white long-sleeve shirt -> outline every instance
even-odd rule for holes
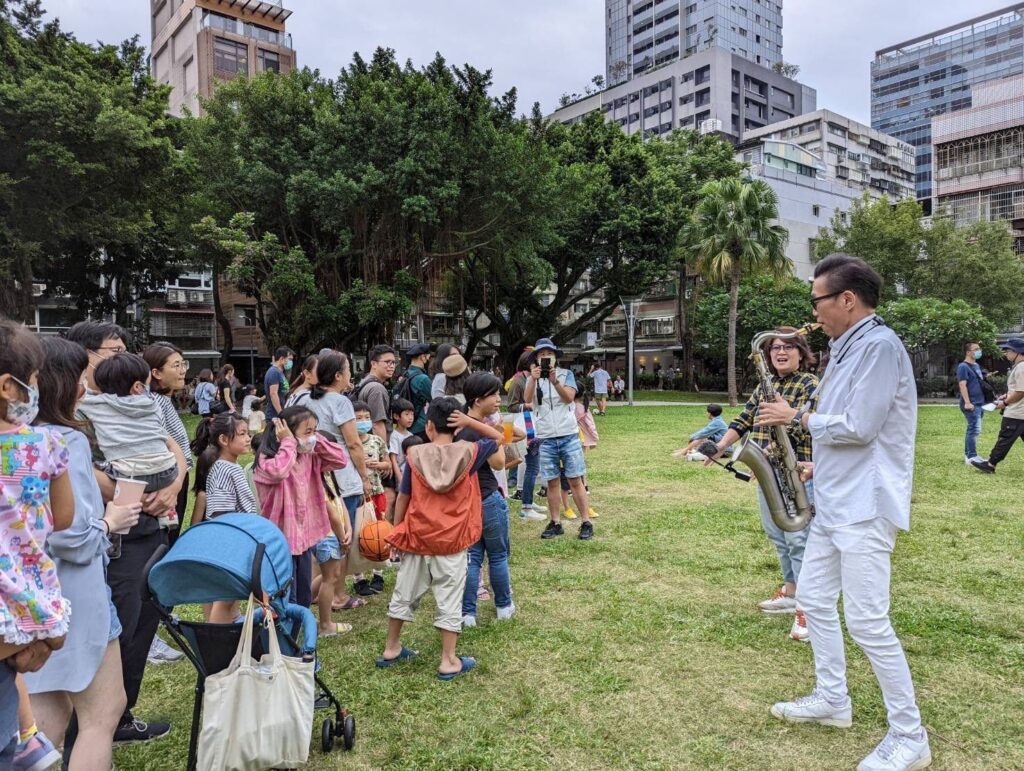
[[[839,527],[883,516],[902,530],[909,530],[917,411],[917,399],[910,358],[898,336],[874,314],[856,324],[831,344],[831,358],[818,389],[817,411],[807,419],[813,445],[815,501],[816,515],[823,526]]]

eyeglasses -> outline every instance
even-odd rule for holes
[[[778,344],[772,345],[769,349],[770,353],[787,352],[791,352],[797,349],[797,345],[789,343],[782,344]]]
[[[190,364],[188,360],[184,360],[168,365],[171,369],[181,371],[186,371],[190,368]]]
[[[123,353],[127,352],[127,348],[122,345],[120,346],[101,346],[94,350],[99,351],[110,351],[115,354]]]
[[[393,359],[391,360],[380,360],[379,364],[380,363],[386,366],[396,366],[397,362],[397,361]]]
[[[836,297],[844,293],[846,290],[839,291],[817,297],[811,296],[810,300],[811,307],[816,309],[818,303],[824,300]]]

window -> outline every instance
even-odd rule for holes
[[[248,72],[247,55],[247,45],[220,38],[215,36],[214,43],[214,67],[217,72],[232,75],[240,73],[244,74]]]
[[[258,49],[257,54],[259,72],[265,72],[270,71],[280,73],[280,57],[278,53],[262,49]]]
[[[819,217],[820,215],[820,206],[816,204],[812,206],[812,213],[814,217]]]
[[[236,305],[235,308],[240,327],[257,327],[256,305]]]

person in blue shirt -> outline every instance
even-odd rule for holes
[[[965,359],[958,364],[956,374],[959,390],[959,405],[967,423],[965,439],[965,464],[970,465],[972,460],[977,458],[977,440],[981,433],[984,412],[981,408],[985,400],[982,387],[983,374],[978,362],[983,354],[978,343],[970,342],[965,345]]]
[[[698,448],[706,441],[710,441],[716,444],[723,439],[728,428],[721,416],[723,408],[717,404],[709,404],[707,408],[708,422],[704,427],[689,436],[689,443],[684,447],[672,452],[673,457],[679,458],[688,456],[692,453],[698,452]],[[703,461],[703,457],[696,459]]]

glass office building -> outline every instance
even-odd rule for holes
[[[871,65],[871,99],[872,127],[913,145],[916,151],[916,196],[929,211],[933,177],[931,121],[933,117],[972,106],[971,89],[976,84],[1021,74],[1024,70],[1024,2],[878,51]]]
[[[714,47],[724,48],[745,59],[768,68],[782,61],[782,0],[606,0],[606,83],[617,85],[660,66]]]

